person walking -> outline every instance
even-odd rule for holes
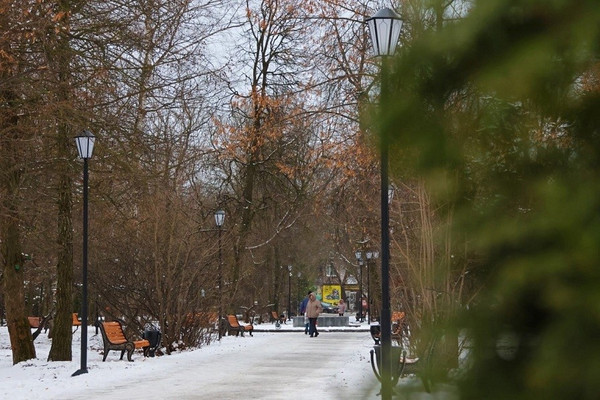
[[[338,306],[338,314],[339,316],[343,316],[346,310],[346,304],[343,299],[340,299]]]
[[[312,292],[313,291],[308,291],[307,295],[302,301],[300,305],[300,315],[301,315],[305,317],[305,334],[308,334],[309,327],[309,323],[307,319],[306,318],[306,307],[309,300],[309,297]]]
[[[317,330],[317,320],[319,315],[323,310],[321,303],[318,299],[317,301],[315,294],[311,292],[309,295],[309,299],[306,308],[306,315],[309,320],[309,333],[310,337],[317,337],[319,334]]]

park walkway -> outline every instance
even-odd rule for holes
[[[237,399],[321,399],[377,399],[378,385],[371,369],[369,354],[373,341],[367,332],[322,332],[319,337],[311,338],[301,332],[287,333],[255,333],[254,337],[223,338],[227,340],[236,340],[244,345],[237,351],[226,351],[221,354],[214,354],[200,363],[191,360],[150,375],[134,376],[126,382],[108,382],[102,387],[76,389],[76,383],[61,399],[100,399],[104,398],[121,399]],[[160,358],[155,362],[160,366]]]

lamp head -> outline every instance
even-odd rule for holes
[[[83,130],[79,135],[75,137],[76,142],[79,156],[82,159],[88,159],[92,157],[95,141],[95,137],[91,131],[87,130]]]
[[[383,8],[370,18],[366,19],[366,23],[368,24],[370,35],[374,51],[377,56],[390,56],[394,54],[397,45],[403,22],[399,15],[394,11],[388,8]]]
[[[214,216],[215,218],[215,222],[218,227],[222,227],[224,223],[225,217],[225,213],[223,210],[219,210],[215,212]]]
[[[361,251],[357,251],[355,252],[355,256],[358,262],[359,261],[362,259],[362,255]]]

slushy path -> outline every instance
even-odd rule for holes
[[[322,331],[318,337],[311,338],[301,332],[285,333],[255,333],[253,337],[226,337],[225,340],[236,340],[243,344],[239,350],[229,349],[221,354],[212,354],[201,362],[192,358],[177,365],[154,372],[152,376],[136,376],[128,381],[107,382],[104,387],[90,387],[75,391],[76,381],[62,399],[97,399],[101,398],[124,399],[271,399],[305,399],[309,400],[346,399],[378,399],[379,384],[370,367],[369,352],[374,344],[368,332],[328,332]],[[155,363],[160,366],[160,357]]]

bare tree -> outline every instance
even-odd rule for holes
[[[198,175],[202,175],[208,125],[214,107],[215,80],[218,71],[212,68],[205,55],[203,44],[214,32],[222,30],[210,16],[224,2],[160,2],[132,4],[112,3],[111,19],[117,28],[112,33],[120,46],[108,46],[105,53],[97,55],[93,61],[109,72],[103,76],[112,91],[104,93],[105,103],[100,106],[110,157],[98,161],[105,170],[98,175],[108,178],[97,183],[98,197],[106,201],[99,205],[98,218],[107,222],[99,234],[106,235],[108,242],[102,248],[94,279],[99,307],[107,317],[126,319],[130,326],[140,330],[147,323],[158,323],[163,331],[163,338],[168,352],[180,346],[196,345],[198,337],[188,336],[184,328],[190,316],[203,307],[212,307],[200,294],[199,283],[214,281],[214,271],[207,258],[215,253],[214,244],[197,232],[204,229],[205,217],[212,211],[207,209],[205,195],[193,189]],[[131,247],[118,248],[124,240],[131,242]],[[102,213],[113,218],[104,220]]]

